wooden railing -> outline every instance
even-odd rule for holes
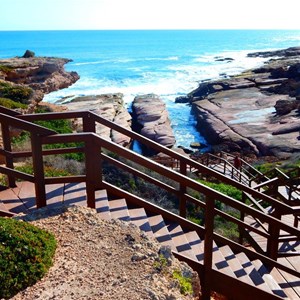
[[[282,230],[300,240],[300,231],[296,228],[287,225],[280,221],[281,215],[297,213],[299,211],[274,199],[208,168],[203,165],[177,153],[133,132],[127,130],[90,112],[75,112],[22,115],[7,114],[5,110],[0,108],[0,118],[3,141],[3,149],[0,153],[6,158],[6,165],[0,168],[0,172],[7,175],[9,185],[14,186],[16,177],[34,182],[36,190],[36,206],[41,207],[47,205],[45,189],[46,184],[77,182],[85,182],[87,191],[87,206],[95,208],[95,191],[104,188],[111,194],[120,197],[124,197],[130,203],[143,206],[149,211],[161,214],[188,229],[195,230],[205,242],[204,261],[204,266],[185,258],[192,265],[196,264],[201,276],[208,295],[210,290],[218,290],[218,283],[212,280],[211,274],[218,272],[218,276],[226,281],[231,280],[218,271],[212,269],[213,241],[230,246],[234,252],[245,252],[250,259],[259,259],[268,266],[277,268],[300,278],[300,273],[276,262],[279,243],[279,232]],[[140,198],[132,193],[126,192],[111,182],[107,182],[103,177],[102,166],[105,161],[142,179],[149,182],[175,196],[179,203],[179,211],[178,215],[169,212]],[[186,176],[188,166],[239,188],[246,193],[257,199],[270,203],[276,212],[273,217],[261,211],[218,192]],[[96,123],[107,126],[113,130],[116,130],[158,151],[169,155],[179,166],[179,172],[161,165],[150,159],[102,138],[95,133]],[[78,176],[72,176],[44,178],[43,158],[48,155],[77,152],[82,151],[85,155],[86,174]],[[241,230],[251,230],[267,239],[267,252],[263,255],[252,251],[237,243],[227,239],[215,233],[214,220],[218,216],[237,226]],[[37,120],[71,119],[74,118],[82,118],[83,132],[70,134],[59,134],[30,122]],[[9,131],[10,126],[29,131],[31,136],[31,151],[16,152],[12,151],[11,142]],[[216,201],[234,209],[242,215],[247,214],[258,220],[269,228],[268,232],[251,226],[239,218],[222,211],[216,207]],[[14,159],[18,157],[32,157],[34,175],[30,175],[14,170]],[[205,216],[204,226],[200,226],[186,219],[188,213],[187,204],[203,209]],[[56,144],[61,143],[84,143],[81,148],[71,148],[44,150],[43,145]],[[170,180],[175,184],[171,185],[162,182],[151,174],[142,170],[149,170]],[[190,191],[195,191],[201,195],[201,200],[194,197]],[[108,156],[107,151],[114,154]],[[121,162],[120,158],[126,161]]]

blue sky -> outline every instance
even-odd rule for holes
[[[284,3],[273,0],[254,0],[248,1],[232,0],[108,0],[0,0],[0,30],[36,30],[103,29],[300,29],[299,14],[298,15],[299,0],[290,0]]]

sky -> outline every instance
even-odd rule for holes
[[[252,0],[248,1],[234,0],[110,0],[0,0],[0,30],[49,30],[128,29],[300,29],[299,12],[299,0],[288,0],[284,2],[272,0]]]

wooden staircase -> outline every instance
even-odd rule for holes
[[[282,222],[281,217],[295,216],[300,213],[300,209],[291,207],[246,185],[240,181],[215,171],[196,161],[171,150],[88,111],[21,115],[17,112],[0,107],[0,121],[3,140],[3,147],[0,152],[6,161],[5,165],[0,165],[0,173],[7,177],[7,189],[0,191],[0,215],[9,216],[21,212],[26,213],[45,206],[53,207],[67,204],[86,205],[97,210],[104,219],[116,218],[137,224],[147,234],[156,238],[158,242],[171,247],[175,256],[181,260],[186,262],[199,274],[202,292],[202,300],[208,300],[212,291],[220,293],[231,299],[300,299],[300,267],[298,261],[286,260],[278,262],[279,233],[283,231],[300,242],[300,231],[298,226],[292,226]],[[105,178],[104,164],[108,164],[150,185],[154,185],[156,189],[164,190],[178,206],[176,214],[151,203],[151,199],[142,199],[135,190],[129,192],[118,187],[118,183]],[[99,123],[170,157],[178,169],[174,170],[107,140],[96,134],[96,128]],[[60,177],[45,177],[44,168],[44,158],[49,155],[59,155],[79,152],[84,153],[85,174]],[[240,189],[248,197],[238,201],[214,190],[188,177],[188,170],[194,170]],[[34,121],[43,120],[82,119],[83,129],[80,133],[58,134],[54,131],[35,124]],[[30,133],[31,141],[31,151],[14,151],[11,144],[10,127],[15,127]],[[241,235],[240,243],[232,241],[215,232],[215,217],[220,217],[231,224],[237,226]],[[266,251],[259,253],[250,247],[244,247],[242,235],[246,230],[266,239]],[[14,164],[17,159],[28,158],[32,161],[33,175],[16,170]],[[203,211],[203,227],[194,223],[187,218],[190,206]],[[262,230],[250,224],[246,218],[250,216],[268,228]],[[235,216],[218,209],[218,202],[238,212]],[[260,207],[262,202],[272,206],[272,216]],[[63,144],[63,147],[46,148],[45,146]],[[81,146],[65,146],[65,143],[76,143]],[[160,180],[158,176],[162,176],[166,180]],[[16,179],[21,180],[16,187]],[[248,201],[252,202],[253,206],[249,205]],[[201,197],[195,197],[195,193]]]
[[[96,210],[103,219],[118,219],[135,224],[150,237],[154,237],[161,244],[170,246],[173,253],[181,255],[199,263],[203,265],[204,257],[204,242],[195,230],[189,230],[181,226],[177,223],[159,214],[155,214],[142,207],[133,206],[127,203],[126,199],[108,199],[106,190],[98,190],[96,193]],[[270,295],[270,299],[300,299],[300,283],[296,280],[293,282],[287,280],[284,272],[280,271],[276,268],[271,269],[267,267],[258,259],[253,260],[249,259],[245,253],[241,252],[236,253],[227,245],[220,245],[213,241],[213,269],[221,272],[232,278],[238,279],[246,284],[262,291]],[[0,206],[6,211],[12,214],[23,212],[26,213],[36,209],[34,193],[35,193],[34,184],[27,182],[19,182],[16,188],[7,189],[0,192]],[[87,205],[86,187],[84,183],[77,184],[72,183],[68,184],[59,184],[47,186],[47,207],[53,207],[67,205]],[[248,299],[245,295],[244,299]],[[263,299],[267,299],[266,295]]]

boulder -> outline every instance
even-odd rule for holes
[[[152,94],[136,96],[132,105],[134,128],[143,135],[156,142],[162,145],[170,148],[174,146],[176,141],[173,132],[166,107],[165,103],[156,95]]]
[[[295,99],[288,99],[286,100],[278,100],[274,106],[277,114],[280,115],[285,115],[298,108],[300,104],[300,101],[299,101]]]

